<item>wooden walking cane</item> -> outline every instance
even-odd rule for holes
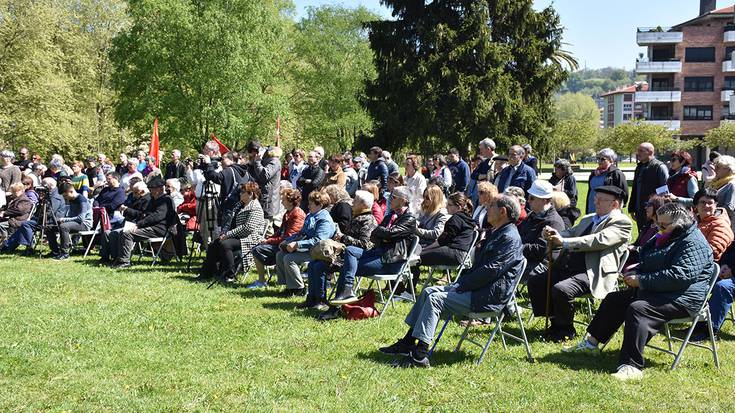
[[[549,331],[549,326],[551,299],[551,295],[550,291],[551,287],[551,278],[553,255],[553,248],[547,240],[548,256],[547,281],[546,302],[546,310],[545,327],[545,331],[548,335]]]

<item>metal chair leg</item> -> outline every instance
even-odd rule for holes
[[[694,319],[690,327],[688,328],[687,333],[682,343],[682,344],[677,353],[674,361],[671,367],[671,370],[674,370],[678,365],[681,359],[685,349],[689,343],[690,338],[696,325],[699,320],[698,316],[694,318]]]
[[[490,345],[499,330],[504,317],[504,313],[501,313],[496,320],[496,324],[489,338],[486,343],[476,364],[478,365],[481,364]]]
[[[522,315],[516,302],[516,316],[517,316],[522,338],[527,354],[528,360],[533,363],[533,358],[531,353],[530,346],[528,340],[523,323]]]
[[[439,341],[443,335],[445,330],[450,322],[453,316],[449,316],[445,321],[445,322],[442,327],[431,348],[428,354],[430,358]]]
[[[711,314],[709,313],[709,309],[707,309],[707,324],[710,336],[711,350],[716,368],[720,369],[719,356],[718,358],[717,348],[714,331],[711,320]]]

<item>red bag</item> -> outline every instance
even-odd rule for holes
[[[362,296],[358,301],[352,304],[344,304],[341,308],[343,312],[348,320],[357,320],[378,317],[379,313],[375,307],[375,294],[373,290],[370,290]]]

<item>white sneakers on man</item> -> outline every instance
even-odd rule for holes
[[[598,346],[592,344],[586,339],[582,339],[578,344],[574,346],[566,347],[562,348],[562,352],[566,353],[589,354],[587,355],[597,356],[601,354],[601,351]]]
[[[612,377],[622,381],[637,380],[641,380],[643,377],[643,371],[631,365],[624,364],[619,366],[617,372],[612,374]]]

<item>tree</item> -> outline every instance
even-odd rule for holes
[[[727,147],[735,147],[735,122],[723,122],[719,127],[711,129],[707,132],[703,140],[705,145],[714,148],[718,147],[722,148]]]
[[[631,122],[607,129],[601,135],[601,139],[598,143],[599,148],[609,147],[619,154],[631,154],[635,153],[637,148],[640,143],[647,142],[653,144],[657,151],[663,151],[679,149],[685,150],[697,145],[698,141],[694,140],[683,141],[677,138],[679,131],[672,131],[663,126],[644,122]]]
[[[291,66],[294,94],[289,101],[293,115],[299,145],[318,144],[330,151],[350,149],[357,134],[372,131],[372,120],[360,103],[364,95],[365,81],[375,78],[375,69],[365,27],[366,22],[377,20],[378,16],[364,8],[350,9],[338,6],[325,6],[318,8],[308,8],[306,17],[296,25],[293,62]]]
[[[595,102],[591,97],[579,93],[562,95],[558,97],[554,105],[555,113],[555,122],[549,145],[549,152],[553,154],[572,155],[582,152],[590,146],[590,142],[596,141],[599,130],[599,111]]]
[[[488,136],[502,146],[517,142],[529,142],[535,147],[543,147],[553,119],[551,98],[567,75],[564,65],[566,54],[560,51],[562,30],[558,16],[551,7],[538,12],[533,10],[531,0],[466,0],[419,2],[408,0],[386,0],[382,3],[392,8],[394,20],[370,22],[370,44],[374,52],[378,76],[367,84],[365,105],[375,121],[375,141],[382,146],[395,150],[407,147],[425,152],[451,146],[465,149]]]
[[[139,134],[150,130],[155,116],[159,118],[162,143],[198,147],[213,132],[231,145],[237,146],[252,138],[272,138],[277,113],[284,113],[287,106],[287,91],[283,88],[289,44],[287,34],[290,23],[287,11],[288,4],[282,1],[271,2],[243,0],[130,0],[128,6],[133,25],[114,40],[111,56],[115,69],[113,84],[119,96],[114,113],[118,122]]]

